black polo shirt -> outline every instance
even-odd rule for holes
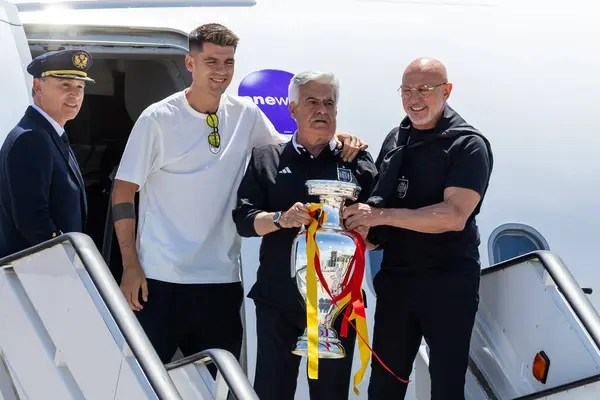
[[[384,200],[384,207],[394,208],[417,209],[444,201],[444,189],[451,187],[471,189],[480,194],[481,200],[467,221],[464,230],[432,234],[388,226],[372,228],[368,239],[384,248],[382,268],[401,269],[430,269],[459,267],[469,260],[476,262],[467,264],[478,266],[480,238],[476,220],[488,186],[493,163],[491,148],[486,138],[478,131],[467,123],[450,107],[446,106],[444,115],[435,128],[430,130],[416,130],[411,125],[410,121],[407,117],[394,134],[390,134],[383,145],[376,164],[380,172],[386,162],[386,153],[405,144],[400,166],[386,177],[390,182],[382,182],[378,184],[392,189]]]
[[[287,211],[295,202],[308,203],[319,203],[319,196],[308,196],[305,182],[312,179],[345,180],[350,175],[351,181],[361,186],[358,201],[363,202],[369,197],[377,171],[371,155],[365,151],[360,152],[351,163],[344,162],[341,157],[341,150],[326,148],[317,157],[313,157],[303,149],[298,151],[290,140],[287,144],[269,145],[254,148],[247,170],[238,190],[238,206],[233,212],[233,218],[239,234],[244,237],[258,236],[254,228],[254,216],[263,211],[268,212]],[[258,302],[263,302],[278,308],[302,312],[303,308],[297,288],[295,278],[291,278],[291,266],[290,261],[292,243],[300,228],[289,228],[275,231],[264,236],[260,248],[260,263],[257,273],[257,279],[248,296]]]

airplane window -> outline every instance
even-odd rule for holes
[[[542,250],[549,250],[549,246],[543,236],[536,230],[528,225],[518,224],[506,224],[499,227],[490,235],[488,252],[490,260],[490,265],[502,262],[507,260],[533,251]]]

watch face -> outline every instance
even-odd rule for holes
[[[279,228],[281,228],[280,223],[279,225],[279,220],[282,214],[282,212],[280,211],[275,214],[274,213],[273,220],[274,224]]]

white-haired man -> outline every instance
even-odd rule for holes
[[[319,201],[308,194],[304,183],[310,179],[327,179],[357,182],[362,187],[360,199],[367,199],[371,191],[377,170],[369,152],[361,151],[352,162],[344,162],[333,139],[336,128],[337,103],[339,88],[337,80],[333,74],[307,71],[294,76],[289,87],[290,112],[297,123],[298,128],[291,141],[285,144],[261,146],[254,149],[249,166],[238,190],[238,207],[232,212],[239,234],[244,237],[263,236],[257,280],[248,296],[256,303],[257,339],[257,361],[254,388],[261,399],[294,400],[298,371],[301,358],[291,352],[306,326],[306,314],[294,279],[290,277],[290,256],[292,243],[300,227],[310,223],[312,219],[303,203]],[[347,338],[341,338],[346,354],[345,359],[319,360],[319,380],[309,380],[311,398],[344,399],[348,397],[355,339],[355,334],[350,328]],[[338,333],[342,318],[339,317],[334,325]]]

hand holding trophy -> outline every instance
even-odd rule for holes
[[[345,337],[348,323],[353,319],[359,338],[359,347],[362,364],[361,368],[354,377],[354,391],[358,394],[356,387],[364,375],[370,355],[362,291],[362,282],[364,274],[365,244],[360,234],[348,231],[344,228],[341,215],[345,200],[356,200],[361,188],[357,184],[332,180],[308,180],[306,184],[309,194],[319,196],[320,203],[307,205],[314,219],[307,230],[301,228],[292,245],[291,260],[291,269],[292,277],[296,277],[297,288],[306,304],[307,318],[307,328],[292,351],[295,354],[308,357],[308,374],[310,379],[318,379],[318,358],[338,359],[345,357],[345,351],[333,327],[333,323],[345,307],[341,335]]]

